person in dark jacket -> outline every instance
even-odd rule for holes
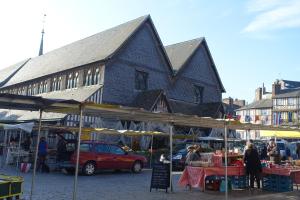
[[[66,146],[67,144],[65,140],[60,136],[59,135],[59,140],[57,144],[57,161],[59,162],[66,161],[68,158],[67,146]]]
[[[256,149],[254,147],[253,149],[253,144],[249,143],[248,148],[245,153],[244,158],[244,162],[246,165],[246,171],[249,176],[250,176],[250,188],[254,188],[254,180],[256,179],[258,189],[259,187],[260,189],[260,175],[262,171],[262,168],[258,153]]]

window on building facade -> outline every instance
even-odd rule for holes
[[[95,85],[100,83],[100,77],[101,79],[100,74],[100,69],[98,68],[96,68],[94,75],[94,81],[93,82]]]
[[[61,90],[62,78],[61,76],[60,76],[57,81],[57,90]]]
[[[57,89],[57,82],[58,84],[57,79],[55,76],[52,80],[52,91],[56,91]]]
[[[147,90],[148,88],[148,73],[140,71],[137,71],[136,69],[135,74],[135,89],[138,90]]]
[[[203,92],[204,88],[200,86],[194,85],[194,93],[195,103],[203,103]]]
[[[74,74],[70,73],[67,78],[67,89],[68,89],[72,88],[73,82],[73,75]]]
[[[296,105],[296,98],[288,98],[287,101],[287,105]]]
[[[92,70],[90,69],[86,72],[85,79],[85,84],[83,85],[87,86],[92,85],[92,76],[93,78],[92,74]]]
[[[72,80],[73,83],[72,88],[77,88],[78,87],[79,79],[79,74],[80,73],[76,72],[73,78],[73,82]]]

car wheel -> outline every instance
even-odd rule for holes
[[[83,167],[82,172],[83,170],[83,174],[89,176],[94,175],[96,170],[96,166],[94,162],[87,162]]]
[[[132,170],[134,173],[140,173],[142,170],[142,163],[139,161],[135,161],[133,165]]]

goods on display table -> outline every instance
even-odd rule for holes
[[[215,152],[217,153],[201,153],[201,159],[198,161],[191,161],[190,166],[186,166],[186,167],[179,181],[179,186],[187,186],[195,188],[198,188],[203,191],[206,189],[217,190],[224,191],[225,183],[224,179],[226,172],[226,168],[223,164],[224,158],[224,153],[220,151]],[[246,188],[248,185],[248,178],[245,174],[244,165],[242,160],[239,158],[243,157],[239,154],[231,152],[228,156],[228,159],[231,158],[229,164],[227,172],[229,179],[228,178],[229,188],[232,186],[236,188]]]
[[[22,185],[23,181],[24,181],[22,177],[13,176],[9,176],[0,174],[0,199],[3,199],[7,198],[7,199],[11,198],[16,197],[16,199],[20,199],[19,198],[22,193]]]

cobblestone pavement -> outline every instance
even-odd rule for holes
[[[177,183],[181,173],[174,174],[174,192],[168,194],[163,191],[159,191],[153,190],[149,193],[149,189],[151,177],[151,170],[146,170],[139,174],[135,174],[128,172],[103,172],[91,177],[85,176],[79,176],[78,183],[78,199],[83,200],[99,200],[103,199],[108,200],[129,200],[133,199],[152,200],[176,200],[187,199],[192,200],[196,199],[215,200],[224,199],[224,193],[210,191],[204,193],[197,189],[190,191],[184,188],[178,187]],[[73,183],[74,177],[70,175],[65,175],[58,172],[52,172],[50,173],[37,173],[34,197],[35,200],[67,200],[72,199]],[[249,199],[280,200],[284,199],[289,200],[300,200],[300,191],[296,191],[291,193],[282,193],[278,194],[267,193],[260,191],[254,191],[252,194],[248,191],[242,190],[240,191],[232,191],[229,195],[229,199],[240,199],[251,200]],[[0,173],[23,176],[25,180],[24,187],[24,193],[23,198],[28,199],[31,185],[31,173],[22,174],[15,169],[6,167],[5,169],[0,169]]]

